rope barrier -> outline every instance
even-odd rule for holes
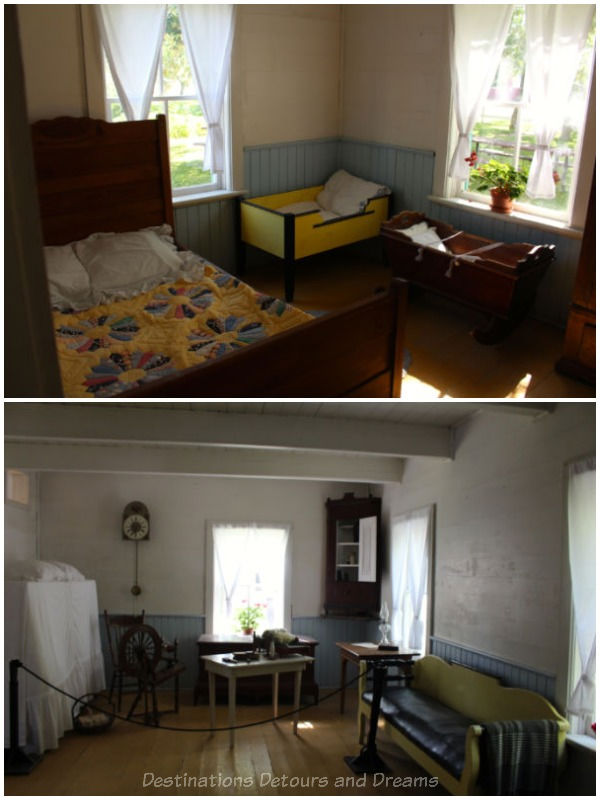
[[[359,674],[321,699],[284,713],[275,717],[233,726],[214,728],[182,728],[174,726],[151,724],[146,721],[137,720],[110,712],[111,716],[115,719],[140,726],[177,732],[198,733],[212,733],[242,729],[261,725],[280,720],[304,711],[310,708],[318,706],[323,702],[338,694],[356,682],[362,676]],[[55,686],[19,661],[19,667],[31,676],[53,690],[84,706],[103,713],[107,713],[106,709],[96,706],[92,703],[85,702],[66,691]],[[367,663],[366,676],[371,672],[371,666]]]

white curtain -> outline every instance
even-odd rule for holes
[[[107,4],[95,6],[102,44],[107,56],[111,72],[123,109],[128,120],[142,120],[148,118],[166,24],[167,5],[135,5]]]
[[[549,4],[539,5],[527,4],[526,9],[526,72],[531,113],[536,137],[536,145],[529,175],[526,192],[532,198],[555,198],[555,186],[550,148],[551,141],[560,130],[564,122],[568,101],[591,22],[594,9],[594,5]]]
[[[424,601],[428,591],[428,579],[430,567],[431,531],[432,508],[424,508],[406,514],[394,520],[392,524],[391,569],[392,593],[392,639],[411,649],[417,650],[423,653],[425,648],[425,620],[427,611]]]
[[[249,527],[243,528],[236,526],[221,525],[213,529],[213,545],[215,569],[214,574],[215,585],[221,585],[225,600],[225,607],[224,611],[227,618],[231,617],[232,611],[232,601],[238,582],[242,568],[246,558],[251,531]]]
[[[454,104],[459,137],[450,165],[449,176],[462,180],[469,179],[470,168],[465,159],[470,156],[469,136],[478,118],[481,107],[489,91],[499,65],[513,10],[513,5],[480,4],[476,5],[452,5],[451,72]]]
[[[595,719],[596,616],[595,611],[595,537],[596,533],[595,512],[595,457],[570,465],[568,492],[568,520],[569,556],[576,635],[580,665],[580,673],[566,708],[575,718],[575,733],[589,733],[589,726]]]
[[[199,100],[208,125],[207,143],[205,152],[204,167],[214,173],[223,172],[225,160],[224,136],[222,126],[222,119],[225,91],[230,72],[231,52],[234,30],[235,8],[234,4],[179,4],[179,9],[185,46],[190,63]]]

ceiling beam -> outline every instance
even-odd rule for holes
[[[176,445],[182,448],[199,446],[327,452],[390,457],[425,457],[452,459],[454,455],[453,432],[447,427],[425,424],[413,424],[357,419],[353,420],[298,416],[224,413],[173,408],[167,409],[156,408],[151,405],[128,407],[105,407],[101,404],[26,404],[5,404],[5,438],[7,442],[31,441],[162,444]]]
[[[21,441],[5,443],[4,467],[28,471],[60,471],[67,472],[159,474],[337,481],[364,483],[389,483],[402,481],[404,459],[377,456],[322,453],[318,457],[304,451],[217,448],[200,446],[187,447],[122,443],[118,444]]]

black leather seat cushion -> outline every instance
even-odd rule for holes
[[[464,767],[465,755],[465,739],[468,727],[475,722],[425,694],[410,688],[389,688],[384,691],[381,704],[381,712],[385,719],[438,762],[455,777],[459,779]],[[372,691],[363,693],[363,697],[367,702],[372,703]]]

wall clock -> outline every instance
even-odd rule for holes
[[[122,529],[123,538],[133,541],[141,541],[149,538],[150,526],[148,509],[144,504],[138,501],[131,501],[125,508],[123,512]]]
[[[150,528],[149,513],[147,507],[142,503],[138,501],[133,501],[128,503],[123,512],[122,523],[122,535],[124,539],[135,542],[135,571],[134,584],[131,588],[131,592],[134,596],[138,596],[142,590],[138,583],[138,542],[149,539]]]

